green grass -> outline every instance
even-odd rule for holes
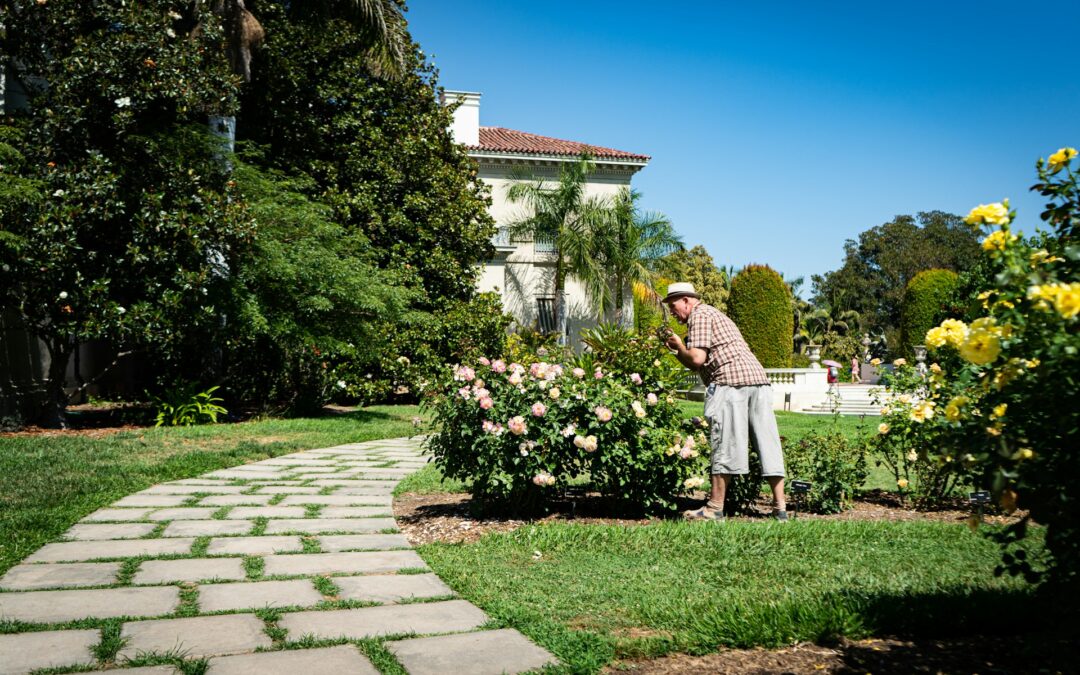
[[[663,522],[637,527],[598,525],[546,524],[488,536],[473,544],[430,544],[418,551],[444,581],[503,625],[515,627],[558,656],[571,672],[593,672],[617,658],[655,656],[670,652],[709,653],[720,647],[779,646],[796,642],[887,634],[945,635],[960,627],[971,633],[992,632],[1033,619],[1032,591],[1017,580],[992,576],[1000,553],[995,544],[957,524],[796,521],[788,523],[697,523]]]
[[[384,438],[407,436],[415,432],[410,420],[419,413],[415,406],[377,406],[346,414],[315,418],[277,419],[183,428],[151,428],[122,432],[99,438],[69,434],[0,437],[0,574],[88,514],[123,497],[160,482],[196,476],[214,470],[306,449]]]

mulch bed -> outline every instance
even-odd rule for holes
[[[733,649],[702,656],[674,654],[660,658],[617,662],[603,672],[663,675],[802,673],[900,674],[915,673],[1057,673],[1080,672],[1080,651],[1074,641],[1053,636],[1013,634],[1006,640],[999,636],[912,640],[895,637],[842,641],[834,645],[799,644],[780,649]],[[646,526],[656,519],[611,518],[603,516],[604,503],[589,495],[555,504],[551,514],[528,520],[498,516],[478,517],[471,512],[469,494],[405,495],[394,500],[394,514],[403,533],[414,547],[433,542],[472,542],[489,533],[508,532],[523,526],[543,522],[595,523]],[[961,500],[938,510],[916,510],[891,493],[876,491],[864,495],[851,510],[831,515],[799,514],[797,518],[851,521],[936,521],[963,524],[972,512]],[[767,516],[768,503],[762,499],[756,515],[736,516],[730,520],[761,521]],[[1012,521],[1024,515],[1019,512],[1011,516],[987,515],[983,519],[1000,524]],[[1029,651],[1017,647],[1026,643]],[[686,502],[687,509],[697,502]]]

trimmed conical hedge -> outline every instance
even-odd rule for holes
[[[752,351],[765,368],[786,368],[791,366],[793,326],[794,319],[790,292],[779,273],[767,266],[761,265],[748,265],[732,279],[730,295],[728,299],[728,314],[738,327]]]
[[[925,344],[925,335],[929,329],[939,324],[941,320],[948,318],[958,284],[958,275],[953,271],[942,269],[932,269],[919,272],[910,281],[905,289],[901,304],[900,339],[900,355],[910,358],[914,357],[913,346]]]

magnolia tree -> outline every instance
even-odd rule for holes
[[[676,495],[702,486],[707,441],[700,427],[684,426],[673,396],[674,374],[678,371],[657,338],[633,338],[625,334],[613,337],[619,348],[585,356],[573,361],[561,362],[543,357],[527,364],[480,357],[475,363],[457,366],[428,402],[434,411],[435,430],[427,444],[445,476],[469,481],[477,506],[499,505],[526,512],[541,509],[570,483],[587,475],[592,487],[627,510],[642,511],[673,508]]]
[[[935,423],[942,431],[917,451],[930,461],[963,467],[993,491],[999,505],[1008,513],[1023,509],[1023,518],[997,535],[1007,547],[1023,537],[1031,521],[1046,526],[1046,552],[1038,557],[1017,548],[1006,548],[1002,568],[1034,580],[1045,578],[1053,587],[1075,592],[1080,584],[1080,530],[1075,519],[1080,507],[1077,482],[1080,477],[1080,409],[1074,396],[1080,385],[1080,246],[1075,238],[1080,220],[1080,190],[1073,161],[1078,151],[1064,147],[1036,165],[1040,181],[1033,188],[1050,201],[1041,216],[1048,229],[1027,240],[1013,226],[1015,214],[1006,201],[975,207],[964,220],[984,233],[982,248],[989,271],[988,282],[975,299],[976,308],[966,321],[947,319],[927,333],[926,342],[943,365],[929,380],[930,396],[913,405],[907,413],[913,424]]]

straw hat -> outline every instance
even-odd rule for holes
[[[685,282],[677,282],[669,285],[667,289],[667,295],[663,298],[662,302],[667,303],[686,296],[700,299],[700,295],[696,291],[692,283]]]

